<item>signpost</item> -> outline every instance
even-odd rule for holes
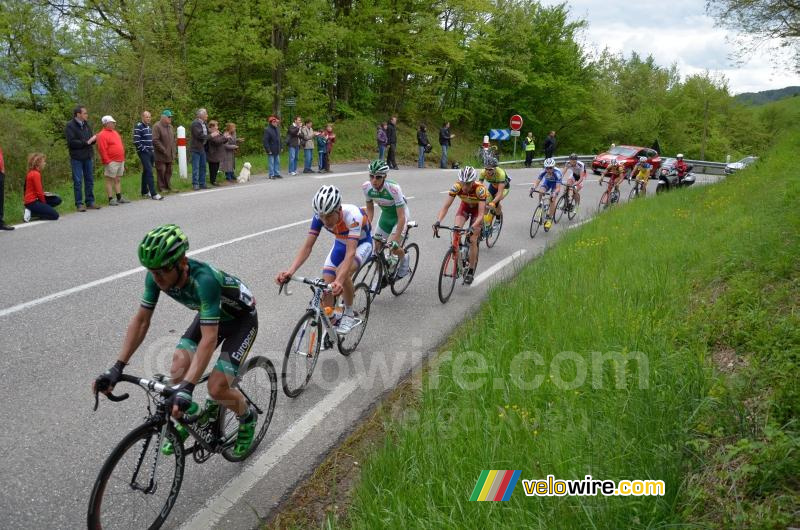
[[[505,141],[509,139],[511,135],[509,129],[490,129],[490,133],[489,136],[491,140],[496,140]]]
[[[187,179],[187,164],[186,141],[186,132],[185,127],[179,126],[177,129],[177,145],[179,168],[179,176],[183,179]]]
[[[517,138],[520,134],[520,130],[523,124],[523,118],[518,114],[514,114],[510,119],[509,124],[512,131],[509,135],[514,136],[514,148],[513,152],[512,159],[516,159],[516,154]]]

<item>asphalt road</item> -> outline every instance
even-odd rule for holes
[[[360,186],[367,176],[354,167],[332,175],[301,175],[273,182],[259,177],[247,185],[170,196],[163,201],[146,201],[66,216],[57,222],[32,224],[13,232],[0,233],[0,371],[7,379],[0,392],[4,408],[0,438],[0,519],[4,528],[84,528],[88,498],[96,475],[111,449],[146,414],[144,394],[130,387],[133,398],[117,405],[103,400],[98,411],[92,412],[91,380],[114,361],[131,315],[136,311],[145,278],[136,258],[136,246],[148,229],[166,222],[178,223],[188,233],[194,257],[242,278],[258,299],[260,330],[251,354],[268,355],[279,372],[288,335],[308,303],[308,292],[295,284],[295,296],[279,298],[272,277],[289,264],[307,232],[312,195],[321,184],[339,185],[346,203],[363,204]],[[306,392],[293,401],[280,394],[272,424],[257,453],[241,465],[216,457],[202,465],[189,462],[180,495],[166,527],[250,528],[257,524],[355,423],[376,400],[423,360],[463,318],[475,312],[493,280],[512,273],[517,264],[538,256],[563,230],[589,218],[595,209],[601,190],[592,174],[584,192],[584,206],[573,222],[564,218],[548,235],[541,232],[532,241],[527,233],[534,204],[526,191],[537,169],[509,170],[514,180],[505,207],[505,225],[496,248],[481,250],[478,283],[470,288],[458,286],[448,305],[441,305],[436,294],[437,276],[448,239],[432,239],[430,227],[456,174],[454,170],[404,169],[392,173],[410,199],[412,218],[421,224],[411,237],[422,247],[418,272],[407,292],[397,299],[386,291],[375,301],[365,336],[358,350],[347,359],[336,352],[325,353]],[[162,295],[148,337],[125,372],[147,376],[167,370],[175,343],[194,315]],[[317,276],[333,238],[324,232],[300,275]],[[521,258],[487,276],[479,274],[515,254]],[[446,221],[452,223],[455,204]]]

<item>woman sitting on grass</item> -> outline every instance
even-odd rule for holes
[[[28,172],[26,177],[24,197],[24,204],[25,208],[23,220],[28,223],[32,217],[37,217],[44,220],[57,220],[60,216],[54,208],[61,204],[62,200],[58,195],[47,193],[43,191],[41,171],[46,167],[46,158],[44,154],[40,153],[34,153],[28,156]]]

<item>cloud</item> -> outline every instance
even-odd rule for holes
[[[573,17],[587,20],[589,26],[582,39],[588,49],[599,51],[605,48],[629,56],[633,51],[644,57],[652,55],[658,64],[667,67],[676,62],[682,76],[708,71],[725,75],[732,93],[764,90],[800,84],[800,76],[775,60],[775,51],[768,46],[759,50],[743,64],[738,65],[733,57],[740,45],[735,41],[737,36],[726,29],[715,27],[714,20],[705,13],[705,3],[701,0],[673,0],[667,6],[662,2],[647,1],[633,4],[626,0],[608,0],[602,4],[592,0],[570,0],[568,6]],[[543,0],[544,5],[558,5],[558,0]]]

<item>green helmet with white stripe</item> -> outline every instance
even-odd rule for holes
[[[167,224],[158,227],[147,233],[138,247],[138,255],[140,263],[147,269],[159,269],[173,266],[178,260],[184,256],[189,247],[188,237],[177,225]]]
[[[377,159],[372,161],[369,165],[368,170],[370,175],[386,175],[390,169],[387,163],[379,159]]]

